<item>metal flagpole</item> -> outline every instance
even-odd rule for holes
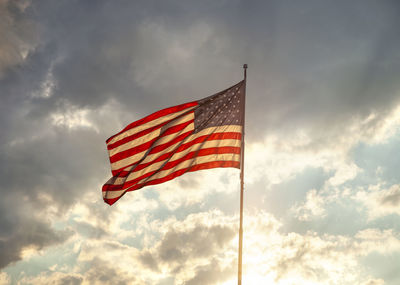
[[[238,264],[238,285],[242,285],[242,257],[243,235],[243,205],[244,183],[244,152],[245,142],[244,138],[245,134],[245,101],[244,103],[244,107],[243,112],[244,110],[243,119],[243,127],[241,145],[241,160],[240,187],[240,216],[239,239],[239,243]],[[244,90],[245,94],[244,98],[246,98],[246,92],[247,70],[247,64],[243,64],[244,72]]]

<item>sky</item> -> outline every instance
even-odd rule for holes
[[[111,176],[105,140],[128,124],[157,110],[210,96],[242,80],[244,63],[248,64],[247,83],[244,216],[243,284],[327,284],[400,285],[400,32],[400,2],[385,0],[302,0],[249,1],[231,0],[179,1],[175,0],[155,1],[0,0],[0,180],[0,284],[188,284],[236,284],[239,213],[239,171],[235,169],[212,169],[186,174],[169,182],[128,193],[111,207],[102,201],[101,187]]]

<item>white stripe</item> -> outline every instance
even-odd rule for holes
[[[208,162],[219,161],[235,161],[239,162],[240,160],[240,155],[238,154],[233,154],[227,153],[229,154],[214,154],[206,156],[200,156],[190,160],[187,160],[179,164],[173,168],[159,172],[138,182],[138,184],[142,184],[156,179],[162,178],[172,173],[181,169],[187,168],[191,166]]]
[[[143,158],[143,157],[149,150],[149,149],[162,144],[166,143],[170,141],[176,137],[184,133],[194,130],[194,123],[191,123],[179,132],[166,136],[160,137],[160,139],[154,142],[150,148],[129,157],[117,161],[111,164],[111,169],[113,170],[117,170],[127,166],[138,161]]]
[[[141,163],[142,164],[153,161],[154,160],[165,153],[171,152],[179,146],[190,142],[200,137],[205,135],[209,135],[213,133],[235,132],[241,133],[241,126],[234,125],[230,125],[228,126],[222,126],[212,127],[208,128],[196,133],[189,136],[182,141],[176,143],[163,150],[160,152],[151,154],[147,156],[146,157]],[[158,145],[160,144],[157,141]],[[163,142],[162,140],[161,143]]]
[[[242,129],[242,125],[226,125],[224,126],[217,126],[204,129],[196,133],[189,136],[182,142],[178,142],[160,152],[148,155],[143,161],[142,163],[144,163],[152,161],[164,153],[172,151],[176,148],[183,143],[187,143],[201,136],[208,135],[215,133],[234,132],[241,133]],[[142,159],[148,150],[144,151],[124,159],[115,162],[111,164],[111,170],[117,170],[132,164]],[[194,124],[192,123],[184,129],[179,132],[160,138],[161,139],[157,141],[151,146],[154,147],[166,143],[170,141],[174,138],[186,132],[194,129]]]
[[[142,184],[142,183],[151,181],[155,179],[162,178],[176,171],[192,166],[208,162],[217,161],[233,161],[240,162],[240,155],[236,154],[217,154],[219,155],[213,154],[215,155],[204,156],[185,161],[181,163],[174,168],[162,171],[148,178],[142,180],[137,184]],[[132,186],[126,189],[115,191],[103,191],[103,198],[112,199],[120,196],[134,186]]]
[[[191,135],[191,137],[187,139],[190,140],[200,136],[207,135],[215,133],[232,132],[234,132],[241,133],[242,129],[242,126],[240,125],[222,125],[224,126],[219,126],[211,127],[204,129],[200,131],[195,134]]]
[[[166,115],[140,125],[134,128],[128,130],[122,133],[115,137],[107,143],[108,145],[116,142],[124,138],[132,135],[139,132],[162,123],[173,119],[186,112],[195,108],[197,106],[192,106],[194,107],[187,108],[181,111]]]
[[[147,142],[159,136],[160,136],[161,130],[161,129],[165,130],[175,125],[181,124],[189,121],[194,119],[194,113],[192,112],[182,117],[172,121],[161,128],[161,127],[145,135],[133,140],[114,148],[110,150],[109,151],[109,155],[110,157],[122,151],[129,149]]]
[[[124,194],[129,188],[128,189],[115,191],[104,191],[102,192],[103,196],[103,200],[104,198],[108,199],[111,199],[116,198]]]
[[[240,147],[241,141],[233,139],[226,139],[222,140],[216,140],[203,142],[196,144],[180,152],[175,153],[168,159],[158,162],[152,164],[136,172],[130,173],[127,177],[123,177],[117,178],[113,185],[120,185],[137,178],[145,174],[145,173],[153,171],[159,169],[166,161],[171,162],[179,159],[183,157],[189,153],[196,150],[208,148],[219,147]]]
[[[204,129],[196,133],[189,136],[183,141],[178,142],[163,150],[157,153],[151,154],[147,156],[142,162],[143,163],[149,162],[154,160],[158,157],[164,153],[171,152],[180,145],[184,143],[187,143],[197,138],[205,135],[209,135],[215,133],[234,132],[241,133],[243,127],[239,125],[225,125],[223,126],[217,126]],[[111,164],[111,170],[117,170],[137,162],[145,155],[148,150],[139,153],[121,160],[115,162]],[[174,138],[186,132],[194,129],[194,123],[190,124],[184,129],[179,132],[163,137],[162,137],[152,145],[152,148],[159,145],[166,143],[170,141]],[[128,167],[127,171],[131,170]]]

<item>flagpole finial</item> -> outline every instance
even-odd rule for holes
[[[243,65],[244,71],[244,79],[248,78],[247,77],[247,71],[248,65],[246,64]]]

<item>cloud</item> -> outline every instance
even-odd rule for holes
[[[239,171],[235,169],[215,169],[212,171],[201,171],[194,173],[186,173],[185,175],[178,179],[162,185],[162,191],[159,191],[159,201],[165,205],[170,210],[176,210],[180,208],[204,205],[207,201],[207,197],[212,193],[216,194],[221,193],[228,195],[232,194],[238,191],[239,181]]]
[[[400,251],[400,241],[393,230],[381,230],[374,228],[365,229],[352,236],[320,234],[310,231],[303,234],[293,232],[283,233],[282,224],[271,215],[264,212],[245,213],[246,220],[244,241],[243,279],[247,282],[274,282],[281,285],[297,280],[298,284],[319,284],[323,282],[327,284],[360,284],[381,281],[366,274],[361,264],[363,258],[373,254],[385,255]],[[114,242],[115,246],[109,246],[97,244],[92,247],[81,250],[81,261],[89,262],[96,256],[89,253],[100,247],[106,249],[102,258],[109,259],[120,255],[120,260],[113,265],[128,272],[126,276],[135,276],[145,284],[157,283],[172,277],[178,284],[231,284],[236,276],[237,241],[236,236],[236,217],[230,217],[217,212],[191,214],[183,220],[170,219],[154,222],[158,231],[163,233],[156,241],[149,239],[148,245],[140,249]],[[124,266],[128,263],[136,265],[134,270]],[[153,228],[150,223],[146,226]]]
[[[96,258],[91,261],[91,268],[86,272],[85,277],[85,283],[88,284],[140,284],[140,282],[137,282],[135,277],[127,275],[122,271],[119,270],[115,267],[109,264],[109,262]]]
[[[2,0],[0,3],[0,32],[2,35],[2,40],[0,44],[0,79],[5,75],[8,69],[23,63],[29,54],[34,51],[38,43],[38,31],[36,23],[27,15],[26,10],[30,5],[30,1],[16,1]]]
[[[374,187],[372,186],[367,189],[358,191],[354,197],[355,200],[362,203],[365,207],[369,221],[371,221],[388,215],[395,214],[400,215],[400,184],[390,186],[388,189],[383,188],[382,186],[378,185]]]
[[[311,232],[301,235],[294,233],[290,233],[286,235],[280,235],[280,239],[271,240],[265,247],[258,248],[259,252],[264,252],[269,249],[269,254],[271,257],[265,260],[265,264],[270,264],[268,269],[264,270],[256,269],[251,273],[247,272],[248,276],[256,275],[263,276],[267,281],[269,273],[274,276],[276,284],[284,284],[289,281],[294,279],[298,280],[298,284],[318,284],[322,283],[331,284],[359,284],[363,282],[364,278],[364,273],[359,266],[360,258],[375,252],[385,255],[399,250],[400,241],[392,231],[382,231],[375,229],[369,229],[364,231],[360,231],[354,238],[342,236],[328,235],[321,235]],[[247,268],[257,268],[256,264],[251,263],[247,263]]]
[[[328,214],[324,206],[340,196],[329,196],[323,191],[335,190],[358,179],[364,170],[354,161],[351,151],[358,143],[379,144],[394,136],[399,124],[399,42],[397,34],[399,8],[395,2],[357,1],[320,4],[314,1],[293,4],[283,1],[255,2],[249,5],[241,2],[210,1],[206,3],[166,1],[157,5],[149,1],[133,1],[111,4],[107,1],[98,1],[94,4],[66,1],[0,1],[0,32],[3,36],[0,45],[0,179],[5,182],[1,187],[0,217],[2,253],[0,268],[21,259],[29,260],[29,253],[48,252],[47,246],[62,247],[73,233],[76,248],[81,249],[77,263],[83,265],[93,261],[93,267],[86,272],[39,274],[64,282],[132,282],[152,284],[173,279],[194,284],[201,282],[229,282],[236,253],[236,217],[205,213],[209,205],[225,207],[237,189],[237,172],[214,172],[185,176],[160,188],[145,189],[139,193],[130,193],[115,206],[108,208],[102,204],[100,188],[110,173],[104,140],[130,122],[161,108],[201,98],[223,89],[242,78],[241,64],[248,63],[246,187],[252,191],[259,182],[262,201],[266,191],[293,179],[309,168],[322,170],[327,177],[321,190],[314,185],[295,210],[300,219],[309,220],[318,215]],[[248,266],[248,278],[285,283],[300,276],[303,283],[337,278],[344,284],[352,281],[380,283],[379,279],[360,273],[358,259],[361,253],[348,251],[348,245],[358,246],[357,238],[311,233],[279,232],[282,222],[264,213],[248,219],[255,241],[248,237],[249,265],[263,264],[256,273]],[[353,198],[370,210],[370,219],[399,213],[397,188],[383,186],[378,189],[363,189]],[[110,274],[126,274],[121,280],[102,275],[101,268]],[[397,242],[384,234],[374,245],[379,246],[386,241]],[[102,259],[96,257],[103,246],[108,251]],[[319,258],[325,262],[330,271],[318,264]],[[201,214],[182,218],[198,210]],[[136,264],[135,272],[125,264]],[[211,244],[206,249],[200,238]],[[364,240],[359,242],[372,251]],[[220,201],[212,200],[226,194]],[[118,260],[110,265],[107,260]]]
[[[10,281],[10,279],[7,273],[3,272],[1,272],[0,275],[0,284],[8,284]]]
[[[201,225],[197,225],[191,230],[182,232],[172,229],[165,234],[160,243],[155,250],[160,260],[165,263],[172,264],[177,264],[181,265],[187,259],[208,257],[215,251],[224,247],[224,245],[234,237],[234,232],[230,227],[226,226],[216,225],[209,227]]]
[[[37,276],[32,278],[26,277],[22,278],[21,283],[26,284],[39,284],[48,285],[52,284],[67,285],[78,285],[82,284],[83,280],[82,276],[78,274],[68,274],[60,272],[45,272],[47,273],[42,273]]]
[[[94,241],[85,241],[80,250],[79,262],[92,264],[93,260],[97,258],[97,250],[100,246],[104,250],[101,257],[102,261],[113,259],[114,263],[110,267],[120,271],[124,271],[125,277],[134,276],[143,284],[154,284],[164,279],[173,277],[178,284],[202,284],[198,282],[218,283],[229,279],[234,276],[236,269],[236,249],[237,243],[235,239],[236,233],[236,217],[228,217],[217,211],[189,215],[189,216],[182,220],[171,219],[154,221],[144,224],[146,235],[155,235],[155,230],[149,232],[149,228],[157,230],[159,238],[146,238],[148,245],[141,249],[121,244],[122,240],[110,242],[105,239]],[[85,283],[88,279],[85,273],[84,277]],[[135,264],[135,266],[126,266],[129,264]],[[139,227],[136,231],[142,231]]]
[[[361,285],[384,285],[385,283],[383,279],[371,279],[366,281]]]
[[[220,264],[219,266],[212,266],[207,262],[212,258],[218,258],[219,263],[227,258],[229,262],[233,262],[231,258],[224,253],[231,248],[231,242],[234,238],[236,234],[232,223],[233,220],[223,216],[218,212],[209,212],[191,215],[182,221],[165,221],[164,226],[165,232],[156,244],[146,249],[142,250],[138,257],[144,266],[157,272],[168,272],[175,275],[176,282],[186,282],[190,279],[191,281],[187,284],[195,284],[204,278],[205,271],[210,271],[210,280],[221,278],[226,278],[225,273],[233,271]],[[215,259],[214,263],[218,263]]]
[[[127,235],[117,232],[112,235],[103,236],[99,239],[87,239],[80,244],[77,269],[89,265],[100,269],[107,264],[107,270],[117,271],[115,275],[123,275],[130,282],[141,284],[155,284],[165,279],[173,278],[177,284],[185,283],[191,280],[189,284],[194,284],[205,279],[205,272],[210,272],[210,282],[228,279],[234,270],[226,264],[234,264],[236,254],[231,255],[232,246],[237,246],[236,242],[232,243],[236,234],[236,217],[228,217],[217,211],[192,214],[181,220],[170,218],[163,220],[154,220],[149,223],[145,223],[134,230],[130,230],[130,238],[145,233],[139,237],[143,244],[141,247],[131,240],[127,240]],[[92,269],[82,275],[84,283],[92,280],[98,270]],[[98,248],[102,248],[102,255],[98,257]],[[208,264],[213,258],[215,267]],[[110,282],[105,277],[101,281]],[[114,260],[110,264],[108,260]]]
[[[236,283],[237,253],[237,229],[238,217],[225,214],[219,211],[194,213],[179,220],[171,216],[166,219],[143,222],[140,227],[129,228],[131,238],[144,233],[140,238],[142,244],[126,239],[127,235],[118,233],[124,231],[119,225],[113,231],[111,224],[107,236],[82,238],[78,236],[74,237],[75,252],[79,255],[76,262],[66,274],[61,263],[57,259],[53,266],[48,266],[52,271],[21,279],[34,284],[48,284],[64,280],[76,284],[201,284],[232,284]],[[386,256],[400,251],[400,241],[395,231],[370,228],[357,232],[354,236],[319,234],[310,230],[303,234],[283,231],[283,224],[270,214],[262,211],[245,212],[243,271],[243,281],[249,283],[262,284],[267,281],[277,284],[287,284],[295,281],[299,284],[370,284],[380,284],[381,280],[362,265],[362,260],[372,254]],[[78,228],[79,234],[84,234],[85,230]],[[45,256],[48,250],[44,249],[41,254]],[[98,248],[102,248],[102,255],[98,254]],[[116,224],[124,220],[116,218]]]
[[[54,231],[48,223],[43,222],[25,217],[25,218],[19,220],[17,224],[11,223],[2,217],[0,221],[1,225],[5,225],[6,231],[2,231],[0,235],[1,238],[0,243],[0,249],[2,253],[0,260],[0,268],[3,268],[13,262],[15,262],[23,258],[24,252],[25,250],[30,249],[37,251],[47,246],[59,244],[67,240],[70,235],[71,237],[71,232],[67,231]],[[15,216],[13,220],[15,221]]]
[[[322,218],[327,215],[324,207],[325,205],[325,198],[319,195],[318,194],[316,189],[312,189],[307,193],[306,200],[305,202],[300,204],[293,207],[292,210],[295,214],[296,217],[300,220],[304,221],[308,221],[315,217]]]
[[[237,272],[237,263],[233,262],[225,266],[221,265],[218,261],[212,260],[208,265],[199,266],[195,269],[196,271],[195,276],[183,284],[188,285],[212,284],[221,284],[232,276]]]
[[[324,188],[335,188],[355,180],[364,170],[354,159],[352,151],[360,144],[365,144],[371,146],[384,145],[391,139],[396,138],[396,131],[400,125],[399,114],[399,104],[388,113],[372,114],[365,117],[355,117],[342,124],[335,125],[322,131],[311,128],[304,128],[282,133],[278,131],[265,135],[261,141],[247,143],[246,152],[246,181],[253,184],[262,179],[264,185],[268,188],[273,188],[273,185],[279,184],[294,178],[308,168],[321,169],[329,176],[325,182]]]

